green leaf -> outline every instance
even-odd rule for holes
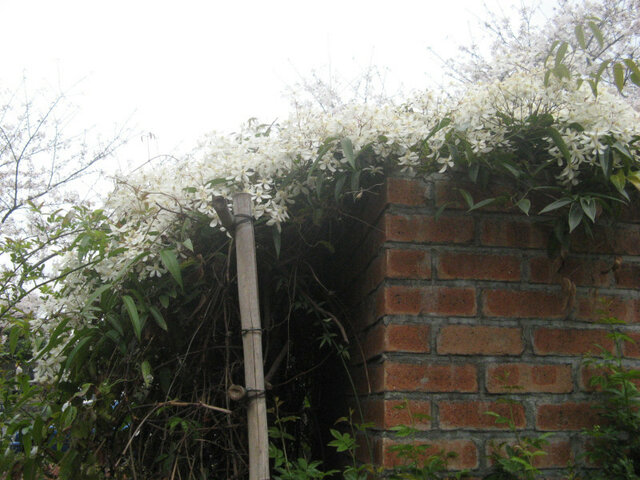
[[[210,186],[210,187],[222,184],[224,184],[228,183],[228,180],[225,178],[214,178],[206,183],[206,185]]]
[[[168,308],[169,304],[169,297],[166,295],[160,295],[159,298],[159,300],[164,309]]]
[[[570,79],[571,75],[570,71],[567,66],[563,64],[559,64],[553,69],[553,73],[560,79],[565,78]]]
[[[558,148],[567,162],[567,163],[571,163],[571,156],[570,152],[559,131],[554,128],[550,127],[547,129],[551,137]]]
[[[141,364],[141,372],[142,374],[145,387],[149,387],[153,381],[153,376],[151,371],[151,367],[148,361],[144,360]]]
[[[604,60],[600,65],[595,75],[595,78],[596,82],[600,82],[598,81],[600,80],[602,75],[608,66],[610,64],[611,60]]]
[[[632,172],[626,177],[629,182],[637,189],[640,190],[640,171],[635,171],[633,172]]]
[[[346,182],[347,178],[347,174],[343,172],[337,179],[334,188],[334,198],[337,204],[339,202],[342,196],[342,191]]]
[[[474,203],[473,199],[469,192],[463,189],[458,189],[458,190],[463,197],[469,208],[473,208]]]
[[[20,331],[19,327],[14,326],[11,330],[9,336],[9,347],[11,355],[15,355],[16,350],[18,341],[20,337]]]
[[[615,62],[613,66],[613,75],[615,84],[619,92],[622,92],[624,85],[624,79],[625,73],[623,65],[619,62]]]
[[[165,249],[160,252],[161,261],[181,288],[183,288],[183,284],[180,267],[176,255],[174,251],[170,249]]]
[[[96,299],[100,296],[107,290],[112,287],[111,283],[103,285],[97,289],[90,295],[85,303],[85,307],[83,308],[83,312],[86,311],[87,307],[91,306]]]
[[[517,179],[522,177],[524,173],[520,168],[518,168],[514,162],[503,160],[500,165],[504,168],[512,175]]]
[[[596,203],[594,198],[588,197],[580,197],[580,204],[585,215],[594,223],[596,219]]]
[[[584,30],[582,25],[576,25],[575,30],[574,28],[576,38],[580,46],[584,51],[586,48],[586,44]]]
[[[132,324],[135,335],[139,342],[141,339],[142,324],[139,317],[138,310],[136,306],[135,302],[132,297],[128,295],[124,295],[122,298]]]
[[[104,335],[104,336],[112,341],[112,342],[120,347],[122,347],[122,336],[114,329],[109,329]]]
[[[611,166],[612,168],[611,159],[610,148],[607,146],[603,152],[598,152],[598,157],[601,168],[606,179],[609,179],[611,175]]]
[[[616,173],[610,176],[610,180],[611,182],[621,195],[628,199],[628,195],[627,195],[625,190],[626,182],[626,176],[623,170],[618,170]]]
[[[570,234],[581,222],[583,217],[583,211],[578,203],[574,202],[571,206],[568,219],[569,229]]]
[[[626,145],[619,141],[616,141],[612,146],[616,151],[623,155],[627,160],[632,161],[635,159],[629,150]]]
[[[85,347],[92,339],[92,335],[87,335],[78,342],[72,351],[68,356],[65,365],[65,370],[69,369],[74,363],[75,358],[82,352]]]
[[[475,183],[477,183],[478,176],[480,167],[480,164],[477,162],[473,162],[475,163],[472,163],[468,170],[468,174],[471,181]]]
[[[49,340],[45,348],[41,349],[36,356],[31,359],[33,363],[41,358],[53,348],[60,344],[63,340],[62,333],[68,330],[67,326],[70,320],[70,317],[65,317],[56,327],[50,335]]]
[[[124,336],[124,331],[121,324],[116,316],[110,313],[109,312],[106,316],[107,321],[110,323],[119,334],[120,336]]]
[[[192,252],[194,252],[194,248],[191,239],[188,238],[182,242],[185,247]]]
[[[531,204],[530,200],[526,198],[521,198],[516,205],[521,211],[527,215],[529,215]]]
[[[272,236],[274,247],[276,254],[276,258],[280,258],[281,244],[281,230],[278,228],[274,226],[272,229]]]
[[[344,156],[351,167],[354,171],[356,169],[354,153],[353,149],[353,145],[351,141],[347,136],[341,140],[341,144]]]
[[[168,327],[164,318],[158,309],[154,306],[149,306],[149,311],[153,317],[157,325],[165,331],[168,331]]]
[[[35,419],[33,424],[32,433],[34,439],[36,443],[37,444],[41,442],[42,438],[42,433],[44,425],[44,423],[42,417],[38,415]]]
[[[601,48],[604,44],[604,38],[602,33],[600,29],[597,24],[593,21],[589,21],[588,24],[589,27],[593,33],[598,42],[598,43]]]
[[[447,202],[440,206],[435,213],[434,218],[436,223],[446,208],[450,203],[451,202]]]
[[[563,207],[573,202],[573,199],[565,197],[557,200],[549,204],[540,211],[539,214],[543,214]]]
[[[352,173],[351,177],[350,182],[351,191],[355,193],[359,190],[360,186],[360,179],[361,171],[357,170]]]
[[[637,64],[633,59],[625,59],[624,62],[628,69],[632,74],[640,75],[640,69]]]
[[[63,429],[67,429],[71,426],[77,415],[77,409],[74,405],[69,405],[63,413],[62,417],[63,419]]]
[[[562,42],[558,48],[555,58],[555,66],[558,67],[562,62],[567,52],[568,48],[568,43],[566,42]]]
[[[494,198],[490,198],[482,200],[471,207],[470,206],[469,211],[471,211],[482,208],[483,207],[491,204],[495,202],[500,197],[492,197]]]

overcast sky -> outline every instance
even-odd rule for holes
[[[152,153],[177,153],[191,150],[197,138],[212,130],[233,131],[242,121],[254,116],[269,122],[286,115],[287,103],[281,93],[315,69],[328,76],[329,68],[347,79],[372,64],[387,69],[387,89],[421,89],[440,72],[428,50],[429,46],[444,56],[455,55],[456,45],[467,41],[484,16],[481,0],[365,0],[260,0],[206,0],[156,1],[138,0],[0,0],[0,43],[3,47],[0,80],[5,88],[14,88],[25,75],[29,87],[65,91],[80,108],[82,123],[106,135],[126,123],[136,132],[152,132]],[[136,163],[148,153],[139,133],[120,157],[120,162]],[[509,10],[510,0],[487,0],[489,7]]]

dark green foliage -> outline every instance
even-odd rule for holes
[[[630,337],[615,327],[619,322],[614,318],[605,319],[613,328],[609,336],[613,340],[615,347],[614,352],[601,348],[600,356],[586,359],[585,364],[597,372],[591,379],[591,386],[598,391],[598,411],[603,419],[603,423],[586,432],[589,437],[587,459],[598,468],[598,472],[593,475],[593,479],[620,480],[636,480],[640,478],[640,391],[638,387],[640,380],[640,371],[623,358],[623,344],[634,343]]]

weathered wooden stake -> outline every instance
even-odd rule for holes
[[[249,475],[249,480],[269,480],[268,431],[266,408],[262,345],[262,334],[260,317],[254,230],[252,221],[251,195],[246,193],[234,194],[233,203],[239,297],[244,358],[245,381],[248,398]]]

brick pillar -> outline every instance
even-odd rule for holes
[[[375,423],[370,436],[375,463],[390,467],[397,461],[386,448],[396,441],[388,430],[395,425],[411,423],[407,411],[393,408],[407,400],[411,412],[429,415],[416,421],[419,441],[433,445],[433,452],[443,449],[459,455],[449,464],[452,469],[467,468],[480,475],[490,468],[486,457],[492,440],[508,440],[513,434],[484,412],[493,411],[509,416],[509,407],[498,401],[508,395],[517,402],[511,412],[517,429],[528,436],[553,431],[548,455],[538,458],[539,466],[554,473],[576,459],[582,444],[579,431],[596,423],[588,383],[588,372],[583,371],[581,356],[595,350],[595,343],[611,349],[606,328],[596,323],[602,310],[629,323],[623,329],[640,340],[640,221],[628,218],[613,231],[596,230],[595,239],[575,238],[575,249],[563,263],[546,257],[548,230],[513,209],[489,207],[469,214],[454,190],[459,184],[445,178],[426,180],[391,177],[363,214],[363,220],[371,226],[363,235],[351,262],[355,275],[350,292],[358,313],[354,316],[362,347],[352,355],[364,421]],[[628,349],[627,356],[640,359],[639,349]],[[445,202],[447,206],[436,220],[436,213]],[[620,267],[612,270],[615,260],[623,260]],[[476,202],[482,194],[474,192]]]

